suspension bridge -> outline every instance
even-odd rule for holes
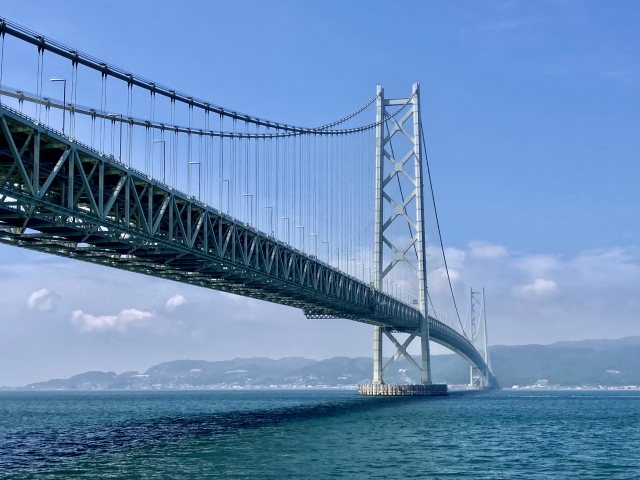
[[[311,319],[341,318],[373,325],[373,375],[363,394],[394,393],[385,387],[384,376],[401,355],[419,372],[424,392],[439,391],[431,380],[429,341],[437,342],[465,358],[470,363],[470,384],[481,387],[497,387],[488,356],[484,293],[471,292],[469,314],[455,323],[435,309],[428,287],[430,271],[445,271],[453,295],[439,232],[420,116],[420,89],[417,83],[404,98],[388,98],[381,86],[364,106],[337,121],[313,128],[284,124],[230,110],[141,77],[38,34],[5,19],[0,19],[0,242],[11,245],[294,307]],[[388,338],[397,350],[383,366],[383,337]],[[421,357],[417,360],[406,351],[410,343],[419,337]],[[434,228],[426,228],[429,214],[435,219]],[[409,334],[402,343],[395,336]]]

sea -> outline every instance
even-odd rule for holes
[[[173,391],[0,391],[0,479],[332,479],[640,479],[640,391],[475,391],[453,392],[447,397],[359,397],[354,390],[301,390]]]

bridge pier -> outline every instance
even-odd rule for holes
[[[359,395],[368,396],[448,396],[447,384],[417,385],[385,384],[372,384],[360,384],[358,390]]]

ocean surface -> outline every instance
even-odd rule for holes
[[[443,479],[640,479],[640,393],[631,391],[608,391],[466,392],[439,398],[400,397],[392,398],[358,397],[354,391],[337,390],[309,391],[191,391],[56,392],[0,391],[0,479],[124,478],[141,479],[192,479],[225,478],[235,479],[416,478]]]

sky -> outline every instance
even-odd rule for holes
[[[108,2],[1,0],[0,16],[113,64],[223,106],[289,124],[323,125],[358,108],[373,96],[378,83],[392,96],[407,96],[414,81],[420,81],[423,123],[443,238],[456,292],[485,287],[490,344],[523,344],[626,336],[640,334],[640,227],[638,113],[638,3],[634,1],[341,2],[245,1],[224,2],[116,1]],[[298,310],[0,245],[0,385],[13,386],[92,370],[141,371],[159,362],[186,358],[212,360],[257,356],[322,358],[371,355],[372,327],[344,320],[307,320]],[[434,293],[449,286],[432,281]],[[468,299],[459,299],[464,311]]]

